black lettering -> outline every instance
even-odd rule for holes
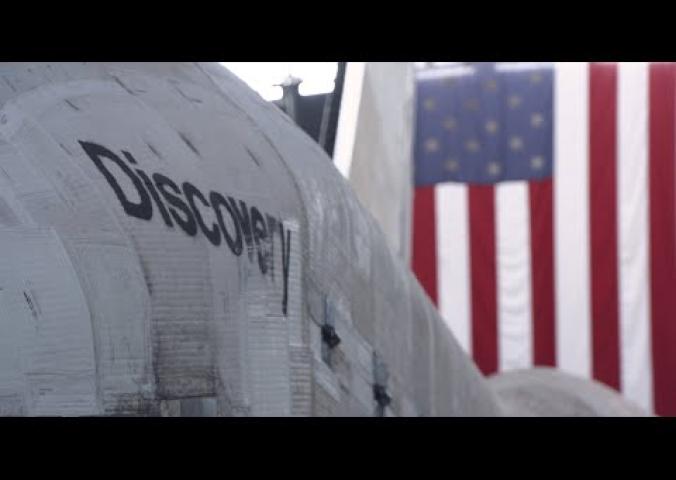
[[[195,236],[197,233],[197,225],[189,207],[183,202],[179,196],[181,192],[176,184],[170,178],[158,173],[154,173],[152,177],[158,189],[165,199],[173,208],[169,207],[170,213],[174,220],[181,228],[184,232],[190,236]],[[175,209],[179,210],[186,216],[183,218],[177,213]],[[167,190],[167,187],[171,189],[173,193]]]
[[[268,233],[269,231],[268,240],[270,245],[269,258],[269,266],[273,280],[275,279],[274,268],[274,233],[276,230],[277,220],[269,214],[266,214],[268,225]]]
[[[266,274],[268,269],[269,255],[268,249],[266,247],[268,234],[265,221],[262,214],[256,207],[251,207],[251,213],[252,227],[254,239],[258,253],[258,261],[261,272],[264,276]]]
[[[291,238],[291,232],[287,229],[285,239],[283,224],[279,221],[279,229],[281,240],[282,257],[283,279],[283,290],[282,309],[285,316],[287,315],[288,305],[288,289],[289,267],[290,256]]]
[[[163,219],[165,223],[168,227],[173,227],[173,223],[165,206],[158,194],[156,189],[152,182],[145,172],[137,168],[136,171],[139,176],[143,181],[151,196],[158,208]],[[126,152],[122,152],[126,155],[128,155],[128,159],[133,157]]]
[[[245,242],[249,259],[253,261],[254,244],[257,251],[258,262],[260,271],[264,276],[269,270],[274,280],[274,233],[278,226],[282,256],[283,291],[282,306],[283,314],[288,316],[288,297],[291,244],[291,231],[284,228],[283,222],[268,214],[263,215],[257,207],[252,206],[250,210],[242,199],[238,201],[231,197],[225,198],[217,192],[210,192],[208,201],[197,187],[186,181],[182,185],[183,193],[171,179],[159,173],[152,174],[152,181],[144,171],[137,168],[136,173],[117,155],[103,146],[90,142],[78,141],[84,150],[110,185],[126,213],[131,216],[145,220],[151,220],[153,211],[153,202],[157,206],[166,225],[173,228],[172,218],[188,236],[195,236],[199,227],[210,242],[217,247],[221,242],[221,232],[233,254],[240,257]],[[129,200],[115,177],[103,163],[104,158],[113,162],[128,176],[139,194],[140,200],[137,204]],[[204,220],[195,203],[195,198],[199,199],[203,206],[213,208],[217,221],[210,228],[205,225]],[[230,216],[235,229],[233,236],[226,226],[221,207],[225,208]],[[129,164],[136,165],[137,161],[128,151],[121,151]],[[187,205],[181,197],[181,193],[185,194]]]
[[[209,205],[201,192],[193,185],[188,182],[184,182],[182,186],[185,195],[196,219],[202,231],[207,238],[214,246],[218,246],[221,241],[219,226],[213,223],[211,229],[206,226],[200,213],[195,204],[194,199],[196,196],[204,206],[209,207]]]
[[[209,199],[214,210],[220,227],[226,242],[233,254],[240,257],[243,247],[242,234],[240,226],[236,217],[231,207],[222,195],[217,192],[212,191],[210,194]],[[236,240],[233,239],[226,227],[222,212],[220,208],[222,206],[227,210],[235,226],[236,234]]]
[[[79,143],[98,169],[109,183],[121,204],[124,210],[128,215],[145,220],[150,220],[152,217],[152,205],[150,197],[141,182],[132,171],[115,153],[100,145],[90,142],[79,141]],[[140,197],[140,203],[131,202],[127,197],[114,176],[104,165],[102,158],[107,158],[116,164],[129,178],[132,182]]]
[[[247,206],[244,201],[240,200],[240,205],[241,209],[238,209],[235,199],[228,197],[231,207],[237,218],[237,222],[241,227],[247,247],[248,256],[250,261],[253,261],[253,242],[251,224]]]

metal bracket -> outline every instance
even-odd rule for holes
[[[387,386],[389,375],[388,369],[386,364],[374,351],[373,358],[373,372],[374,376],[373,391],[374,397],[376,404],[376,415],[380,417],[385,416],[386,410],[391,403],[392,399],[387,390]]]
[[[334,326],[326,323],[321,326],[322,340],[327,344],[329,348],[333,349],[342,341],[336,332],[336,331]]]
[[[341,340],[335,329],[335,308],[326,295],[324,298],[324,309],[323,322],[321,326],[322,352],[322,359],[330,366],[332,366],[333,360],[333,350],[340,344]]]
[[[384,409],[391,404],[391,396],[388,394],[385,386],[377,384],[375,384],[373,388],[374,393],[374,397],[378,406]]]

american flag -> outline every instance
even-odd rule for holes
[[[540,365],[553,366],[576,375],[598,380],[623,393],[630,400],[659,415],[676,415],[676,234],[675,107],[676,65],[668,63],[569,63],[541,64],[497,63],[422,70],[418,73],[413,226],[413,270],[455,335],[485,374]]]

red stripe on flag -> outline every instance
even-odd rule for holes
[[[676,127],[674,120],[674,91],[675,73],[673,64],[651,64],[649,83],[649,134],[650,248],[651,292],[653,382],[655,412],[659,415],[676,415],[676,264],[675,205],[674,184],[676,172],[674,166],[674,131]]]
[[[438,306],[437,279],[437,262],[436,227],[435,187],[431,186],[415,188],[414,195],[413,222],[413,237],[412,268],[421,285],[434,303]]]
[[[553,184],[552,179],[541,181],[529,181],[530,223],[531,271],[533,338],[533,365],[555,366],[556,362],[554,287],[554,247],[553,224]]]
[[[617,64],[591,64],[589,71],[589,170],[591,297],[592,369],[594,378],[616,389],[620,389],[619,317],[618,292],[618,242],[616,193],[617,187],[616,129],[617,121]]]
[[[498,370],[497,294],[496,248],[495,225],[495,210],[494,187],[490,185],[474,185],[469,187],[469,220],[471,288],[472,336],[472,350],[474,359],[481,371],[486,375],[494,373]]]

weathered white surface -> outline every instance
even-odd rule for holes
[[[1,64],[0,75],[0,287],[0,415],[372,415],[377,411],[373,388],[378,377],[393,400],[384,415],[498,415],[497,400],[449,332],[402,261],[387,248],[387,239],[320,148],[274,107],[217,64]],[[322,339],[322,325],[333,324],[341,342],[329,351]],[[369,101],[382,102],[371,111],[385,111],[384,98],[371,91]],[[383,148],[392,148],[384,131],[373,131]],[[398,122],[411,114],[403,101]],[[397,223],[400,233],[409,226]]]
[[[412,201],[412,154],[415,96],[413,63],[397,62],[350,62],[347,66],[335,145],[334,160],[338,169],[349,181],[357,197],[365,208],[371,213],[384,233],[389,246],[407,265],[410,258],[411,207]]]
[[[529,395],[539,396],[540,384],[524,385],[511,404],[502,391],[494,392],[459,345],[399,256],[388,247],[385,235],[320,148],[274,106],[264,101],[218,64],[0,64],[0,415],[364,415],[379,413],[374,398],[374,383],[382,384],[393,401],[382,413],[386,416],[480,415],[531,414]],[[593,385],[559,382],[539,412],[577,414],[580,394],[601,399],[590,412],[600,413],[613,396],[599,396]],[[341,342],[331,350],[321,336],[323,325],[333,326]]]
[[[649,416],[643,409],[624,398],[617,392],[600,383],[549,368],[536,368],[527,370],[517,370],[496,375],[488,379],[488,383],[498,395],[501,407],[507,416],[541,416],[586,417],[609,416]]]
[[[51,229],[31,227],[1,227],[0,232],[0,354],[0,415],[92,415],[98,410],[96,388],[96,368],[89,311],[75,272],[58,237]]]

